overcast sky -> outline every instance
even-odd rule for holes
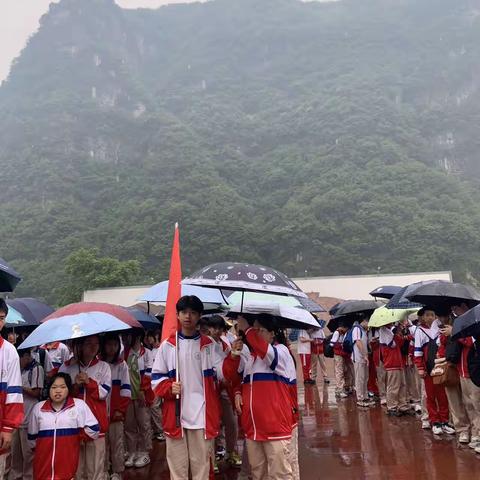
[[[40,17],[48,10],[49,4],[59,0],[0,0],[0,83],[8,74],[11,62],[16,57],[17,57],[24,46],[29,36],[37,30]],[[173,3],[187,3],[193,0],[116,0],[118,4],[125,8],[134,8],[143,7],[156,8],[162,5]]]

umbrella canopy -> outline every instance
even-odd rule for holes
[[[346,326],[347,328],[351,328],[356,319],[354,316],[350,315],[351,316],[338,316],[331,318],[328,322],[327,327],[332,333],[336,331],[338,327],[342,326]]]
[[[12,292],[21,280],[21,276],[0,257],[0,292]]]
[[[22,316],[21,313],[11,306],[9,306],[8,311],[9,309],[5,322],[5,327],[12,327],[23,326],[25,325],[25,321]]]
[[[301,297],[308,297],[295,283],[284,274],[272,268],[259,265],[231,262],[223,262],[210,265],[194,273],[189,277],[183,280],[181,284],[188,285],[194,285],[218,288],[229,290],[250,291],[262,292],[283,295],[289,295]]]
[[[41,321],[54,312],[54,309],[48,305],[34,298],[19,298],[7,301],[9,308],[13,308],[20,313],[24,321],[22,326],[35,326],[39,325]]]
[[[127,310],[130,314],[134,316],[136,320],[140,323],[145,330],[156,330],[161,328],[162,324],[154,315],[152,315],[137,307],[128,307]]]
[[[452,339],[455,340],[472,336],[476,337],[480,335],[480,305],[478,305],[471,309],[464,314],[456,318],[453,323],[452,334]]]
[[[210,303],[219,305],[225,303],[225,300],[220,290],[212,288],[205,288],[192,285],[181,285],[181,295],[192,295],[196,296],[204,303]],[[137,299],[141,301],[165,303],[167,300],[168,287],[169,283],[168,280],[155,284]]]
[[[335,316],[336,313],[338,309],[342,302],[340,302],[331,307],[329,311],[328,310],[329,315],[334,316]]]
[[[131,327],[114,316],[104,312],[88,312],[61,317],[61,321],[47,321],[39,325],[18,348],[29,348],[51,342],[58,341],[63,341],[108,332],[126,330]]]
[[[354,314],[360,314],[364,313],[367,314],[371,313],[378,308],[382,306],[382,304],[378,302],[371,300],[346,300],[348,301],[341,302],[338,306],[335,313],[335,317],[344,316]]]
[[[290,306],[304,309],[312,313],[318,313],[326,311],[322,307],[315,302],[307,298],[286,296],[254,292],[240,292],[238,291],[231,294],[228,298],[228,305],[241,305],[243,296],[243,301],[247,303],[271,303]]]
[[[378,328],[392,323],[396,323],[405,320],[409,315],[418,311],[418,308],[410,309],[389,309],[383,306],[374,311],[371,317],[370,316],[368,327],[371,328],[376,327]]]
[[[295,328],[300,329],[315,328],[319,328],[319,324],[315,317],[309,312],[303,309],[287,305],[270,302],[250,302],[248,303],[240,304],[230,307],[228,315],[241,313],[244,314],[267,314],[273,316],[276,320],[279,327],[284,328]]]
[[[406,293],[406,297],[412,301],[436,307],[450,307],[456,304],[465,303],[477,306],[480,302],[480,293],[476,291],[473,287],[459,283],[455,283],[439,280],[428,284],[420,285]]]
[[[43,320],[45,323],[56,320],[63,320],[77,317],[81,320],[88,318],[95,319],[101,319],[103,315],[109,315],[124,323],[130,328],[142,328],[142,326],[130,312],[124,308],[119,306],[106,303],[86,302],[81,302],[68,305],[54,312]]]
[[[407,298],[407,295],[416,288],[421,285],[427,284],[435,281],[429,280],[415,283],[402,288],[399,292],[394,295],[386,305],[387,308],[392,309],[418,308],[420,308],[424,305],[414,302]]]
[[[368,294],[375,298],[379,298],[390,299],[402,289],[403,288],[399,286],[395,286],[387,285],[388,286],[384,286],[378,287]]]

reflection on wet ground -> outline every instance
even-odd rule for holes
[[[301,480],[333,479],[354,480],[372,479],[391,480],[455,480],[480,479],[480,457],[466,446],[460,446],[454,437],[443,436],[435,439],[431,432],[422,430],[418,419],[413,417],[394,418],[386,416],[384,409],[379,406],[366,410],[359,410],[352,399],[336,400],[333,386],[328,387],[322,384],[300,388],[299,394],[302,417],[299,433]],[[152,479],[165,480],[169,478],[165,460],[165,444],[156,442],[151,465],[139,470],[129,469],[125,478],[133,480]],[[226,468],[215,478],[229,480],[236,480],[238,471]]]

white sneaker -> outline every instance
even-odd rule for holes
[[[414,406],[414,410],[416,413],[421,414],[422,412],[422,406],[418,404],[415,404]]]
[[[463,444],[468,444],[470,441],[470,436],[468,432],[464,432],[460,433],[458,441]]]
[[[434,435],[441,435],[443,432],[442,424],[434,424],[432,428],[432,431]]]
[[[135,459],[134,466],[137,468],[142,468],[144,467],[150,463],[150,458],[148,454],[141,454]]]
[[[474,449],[479,446],[480,446],[480,437],[474,436],[472,436],[470,440],[469,447],[469,448]]]
[[[456,432],[453,426],[449,425],[448,423],[444,423],[443,425],[442,423],[442,431],[447,434],[450,435],[454,435]]]
[[[475,449],[474,448],[475,453],[480,453],[480,445],[479,443]]]
[[[110,480],[121,480],[122,477],[118,473],[114,473],[110,476]]]
[[[339,398],[347,398],[348,396],[348,394],[344,392],[340,392],[338,395]]]
[[[134,466],[135,460],[135,454],[129,454],[126,460],[125,461],[125,467],[129,468]]]
[[[387,403],[386,399],[384,397],[382,400],[381,398],[380,404],[382,405],[386,405]]]
[[[431,429],[431,425],[429,420],[423,420],[422,423],[421,428],[424,429]]]

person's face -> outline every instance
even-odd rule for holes
[[[6,320],[7,313],[3,311],[0,311],[0,331],[2,330],[5,324]]]
[[[209,327],[209,332],[210,336],[214,338],[215,340],[219,340],[223,332],[224,331],[220,328],[214,327]]]
[[[15,344],[16,340],[16,334],[12,332],[10,332],[7,337],[7,341],[12,344]]]
[[[61,403],[65,401],[68,396],[68,389],[64,379],[62,378],[57,378],[53,383],[50,388],[49,392],[49,396],[52,402]]]
[[[96,335],[91,337],[87,337],[84,341],[82,345],[82,356],[84,361],[91,361],[98,354],[99,348],[99,339]]]
[[[265,341],[269,344],[273,342],[274,337],[274,333],[269,331],[263,327],[262,326],[259,322],[255,321],[254,323],[254,327]]]
[[[198,323],[200,319],[200,313],[193,310],[188,308],[177,313],[177,317],[181,325],[182,329],[189,330],[195,330]]]
[[[24,369],[31,363],[32,359],[30,353],[24,353],[20,358],[20,365],[21,369]]]
[[[119,343],[118,341],[113,339],[109,339],[105,344],[105,352],[107,356],[107,357],[112,358],[116,355],[119,349]]]
[[[454,316],[457,317],[462,315],[468,311],[469,310],[468,306],[464,303],[461,304],[463,305],[455,305],[451,307],[451,310]]]
[[[436,315],[434,311],[430,310],[426,310],[422,318],[424,322],[428,325],[431,325],[434,321],[436,317]]]
[[[154,343],[154,339],[151,335],[145,337],[145,344],[148,346],[152,346]]]

